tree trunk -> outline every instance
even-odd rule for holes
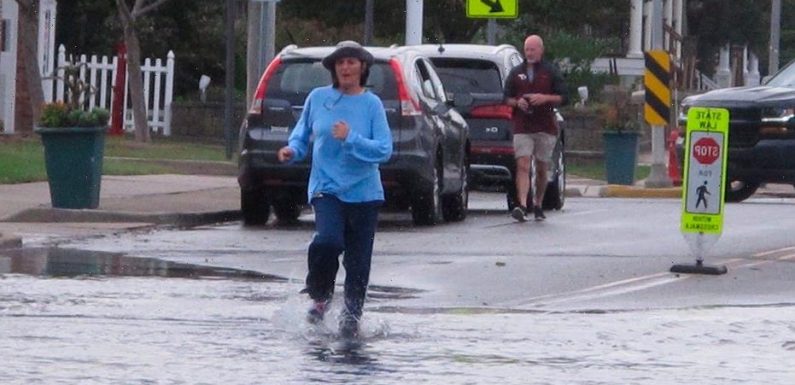
[[[29,133],[33,132],[33,127],[39,120],[41,113],[41,108],[44,102],[42,83],[41,75],[39,71],[38,54],[38,1],[30,0],[17,0],[19,8],[19,40],[18,59],[25,58],[26,62],[24,66],[24,70],[21,74],[24,78],[27,89],[28,98],[24,100],[22,105],[17,105],[20,110],[30,111],[32,121],[27,122],[23,125],[17,125],[21,133]]]
[[[144,102],[143,87],[143,79],[141,69],[140,43],[135,30],[135,17],[130,10],[124,0],[116,0],[119,16],[123,29],[124,40],[127,47],[127,69],[134,124],[134,136],[136,141],[143,142],[151,142],[151,137],[146,114]]]
[[[140,43],[134,30],[125,33],[125,42],[127,45],[127,55],[128,59],[127,66],[134,124],[135,128],[135,140],[143,142],[151,142],[151,137],[144,103],[143,84],[143,78],[141,68],[141,64]]]

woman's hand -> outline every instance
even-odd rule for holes
[[[285,162],[291,160],[294,155],[294,150],[288,146],[283,146],[277,153],[277,157],[280,162]]]
[[[342,140],[346,140],[350,130],[346,122],[342,121],[338,121],[333,125],[332,130],[332,136],[336,139]]]

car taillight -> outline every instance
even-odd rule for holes
[[[266,93],[268,82],[279,66],[282,60],[278,57],[269,64],[262,76],[255,91],[253,100],[249,110],[249,114],[262,114],[262,106]]]
[[[410,97],[407,87],[402,74],[402,69],[400,63],[394,58],[390,60],[390,65],[395,76],[398,89],[398,96],[400,103],[402,116],[416,116],[421,115],[421,112],[418,103]]]
[[[480,106],[473,108],[470,112],[470,116],[474,118],[488,118],[505,119],[510,120],[512,116],[512,107],[507,105],[501,104],[499,105],[490,105]]]

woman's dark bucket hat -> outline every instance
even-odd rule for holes
[[[336,61],[342,58],[351,57],[366,63],[368,68],[374,63],[374,57],[358,43],[354,41],[348,40],[340,42],[336,45],[336,49],[322,60],[322,63],[324,67],[333,72]]]

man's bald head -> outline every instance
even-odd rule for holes
[[[540,62],[544,52],[544,48],[543,41],[541,37],[537,35],[530,35],[525,39],[524,46],[524,54],[530,64]]]

